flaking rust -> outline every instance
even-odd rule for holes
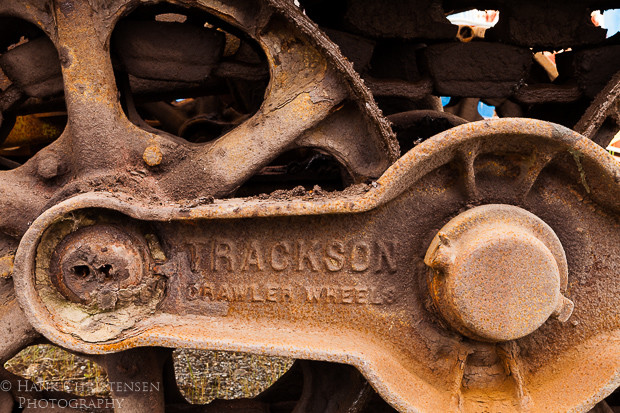
[[[127,392],[114,387],[110,399],[128,413],[198,410],[315,412],[339,405],[338,412],[392,412],[385,402],[401,412],[586,411],[617,388],[620,363],[618,301],[620,168],[602,149],[618,131],[619,44],[592,23],[592,10],[618,7],[613,0],[499,2],[501,15],[492,28],[457,26],[447,19],[450,9],[491,7],[476,1],[456,5],[438,0],[395,1],[179,0],[168,2],[58,0],[43,8],[40,0],[0,0],[0,309],[1,362],[42,338],[104,364],[111,382],[167,383],[154,392]],[[271,389],[257,397],[188,407],[183,397],[176,397],[169,350],[175,347],[232,350],[316,360],[300,362]],[[479,102],[493,105],[498,118],[477,123]],[[541,50],[562,50],[552,63]],[[7,393],[0,393],[1,402],[18,400]],[[29,398],[49,402],[49,395],[35,394]],[[437,94],[452,97],[444,108]]]
[[[45,211],[25,234],[15,259],[17,291],[29,319],[39,331],[77,352],[108,353],[136,345],[166,346],[172,341],[198,348],[239,349],[239,345],[283,356],[324,359],[355,365],[386,400],[404,412],[425,411],[420,401],[442,408],[458,405],[465,411],[475,411],[481,403],[514,412],[527,405],[542,411],[559,402],[552,396],[568,385],[581,395],[563,403],[562,409],[574,407],[595,387],[613,384],[620,355],[613,348],[598,365],[588,362],[619,328],[620,320],[604,320],[584,310],[594,301],[600,308],[617,304],[606,293],[578,287],[592,282],[588,265],[569,267],[573,256],[601,254],[599,250],[582,251],[574,236],[596,237],[617,247],[620,233],[613,230],[619,209],[606,206],[620,199],[594,185],[612,189],[618,164],[603,164],[604,176],[591,182],[590,192],[574,190],[574,177],[587,173],[603,150],[565,128],[529,120],[502,120],[463,125],[416,146],[371,186],[352,195],[332,193],[310,198],[307,194],[200,203],[188,212],[184,205],[153,207],[144,200],[98,193],[79,195]],[[551,161],[545,154],[539,160],[532,147],[544,143],[555,153],[579,150],[582,170],[570,163],[562,171],[530,166]],[[80,294],[91,288],[119,293],[116,303]],[[532,183],[560,175],[567,184],[543,188]],[[100,238],[123,253],[111,258],[97,246]],[[575,381],[570,373],[576,366],[599,381]],[[604,270],[595,273],[596,283],[613,283],[614,271]],[[607,198],[594,213],[588,201],[599,202],[593,192]],[[49,261],[53,262],[69,263],[63,277]],[[127,301],[119,299],[125,282],[140,288],[125,287]],[[493,162],[473,162],[461,153]],[[452,148],[453,158],[445,158],[446,148]],[[126,254],[138,245],[141,252]],[[567,219],[577,214],[579,222]]]

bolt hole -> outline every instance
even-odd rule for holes
[[[112,268],[112,266],[108,264],[104,265],[103,265],[98,269],[107,279],[108,277],[109,279]]]
[[[90,273],[90,268],[86,265],[77,265],[79,266],[74,266],[72,270],[75,275],[79,277],[83,278],[87,277]]]
[[[473,37],[473,31],[471,27],[467,26],[461,26],[459,30],[459,35],[461,39],[466,40],[471,40]]]

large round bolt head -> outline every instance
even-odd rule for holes
[[[445,320],[460,333],[475,339],[495,342],[515,339],[528,335],[540,327],[553,314],[563,322],[572,314],[573,303],[561,294],[567,283],[567,263],[561,243],[551,228],[536,216],[519,207],[507,205],[488,205],[470,209],[454,218],[442,228],[431,243],[424,262],[433,269],[429,287],[435,305]]]
[[[139,241],[135,237],[112,225],[94,225],[79,229],[65,237],[59,244],[53,254],[50,264],[50,275],[53,284],[64,297],[72,301],[85,304],[91,304],[94,300],[101,309],[110,309],[115,307],[118,291],[140,284],[145,272],[145,255]]]
[[[152,167],[159,165],[162,161],[163,155],[159,147],[155,145],[151,145],[146,148],[143,154],[143,159],[146,164]]]

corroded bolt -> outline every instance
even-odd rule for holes
[[[12,252],[4,256],[0,257],[0,278],[7,278],[11,277],[13,273],[14,263],[15,254]]]
[[[147,269],[145,249],[142,241],[135,236],[113,225],[94,225],[81,228],[65,237],[59,244],[52,255],[50,266],[50,276],[52,283],[65,298],[71,301],[84,304],[95,304],[102,310],[114,309],[122,291],[139,285],[142,281]]]
[[[47,154],[42,154],[37,163],[37,171],[38,175],[45,179],[51,179],[57,176],[61,173],[61,161],[57,154],[49,153]]]
[[[159,165],[162,161],[163,155],[160,149],[157,145],[149,145],[145,150],[143,154],[143,159],[145,163],[149,166],[153,167]]]
[[[446,224],[435,237],[426,254],[425,263],[433,269],[429,285],[430,293],[437,309],[446,321],[457,331],[472,338],[485,341],[505,341],[519,338],[536,331],[551,315],[565,322],[572,313],[573,303],[561,293],[567,286],[567,263],[561,243],[551,228],[536,216],[518,207],[507,205],[486,205],[471,209],[459,215]]]
[[[470,26],[464,25],[460,25],[457,34],[457,39],[461,41],[462,42],[470,42],[474,37],[474,32],[472,27]]]

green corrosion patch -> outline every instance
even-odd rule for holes
[[[586,175],[583,166],[581,162],[581,158],[585,155],[580,151],[575,149],[568,149],[575,161],[580,175],[581,184],[582,184],[588,194],[591,192],[589,186],[587,182]]]

